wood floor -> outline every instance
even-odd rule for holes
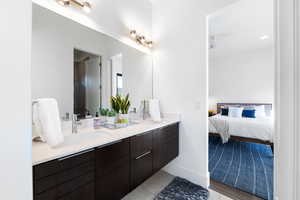
[[[264,200],[248,193],[242,191],[232,187],[216,181],[211,179],[210,180],[210,189],[215,191],[219,193],[229,197],[230,198],[234,200]]]

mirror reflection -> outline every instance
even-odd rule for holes
[[[129,93],[131,106],[128,111],[138,110],[143,100],[152,99],[152,57],[111,37],[88,28],[73,21],[37,5],[33,3],[32,60],[32,95],[33,99],[40,98],[55,98],[58,102],[60,114],[62,117],[67,115],[78,114],[80,118],[84,118],[94,116],[100,112],[100,108],[111,109],[110,98],[113,96],[120,95],[124,97]]]
[[[74,114],[76,114],[81,118],[85,118],[85,116],[89,116],[93,113],[97,112],[101,104],[101,57],[87,52],[76,49],[74,49]]]

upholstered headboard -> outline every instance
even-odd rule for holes
[[[217,112],[219,113],[221,112],[221,108],[226,108],[230,106],[237,107],[248,107],[259,106],[264,105],[265,107],[265,111],[267,116],[271,116],[272,106],[272,104],[268,103],[217,103]]]

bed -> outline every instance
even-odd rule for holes
[[[273,146],[274,132],[274,121],[272,115],[272,104],[266,104],[232,103],[217,103],[217,113],[219,114],[209,117],[209,134],[212,136],[218,136],[222,137],[224,143],[228,140],[224,139],[224,135],[231,139],[247,142],[251,142],[263,144],[270,145],[273,151],[274,144]],[[265,109],[266,117],[254,118],[235,118],[221,115],[221,109],[229,107],[244,107],[244,108],[256,106],[260,106],[264,105]],[[226,129],[226,135],[220,128],[220,126]]]

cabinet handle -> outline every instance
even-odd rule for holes
[[[135,158],[137,160],[142,158],[150,154],[152,152],[150,151],[147,152]]]
[[[91,150],[88,150],[78,153],[68,156],[58,159],[58,161],[62,161],[67,159],[81,155],[86,153],[94,151],[94,149],[89,149]]]

